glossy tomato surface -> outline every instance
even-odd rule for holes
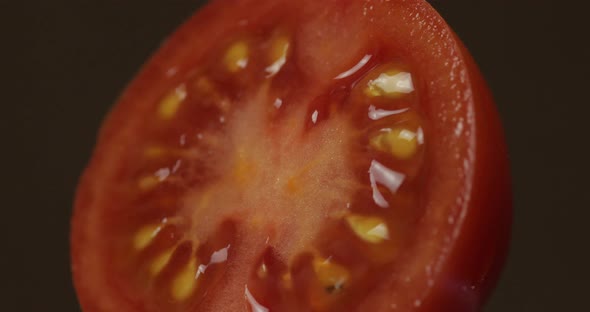
[[[74,282],[84,311],[477,311],[485,301],[498,276],[506,252],[510,225],[510,194],[507,158],[500,124],[487,88],[468,52],[438,14],[423,0],[360,1],[356,0],[291,1],[219,0],[202,9],[168,40],[125,91],[102,127],[94,154],[80,182],[72,224],[71,242]]]

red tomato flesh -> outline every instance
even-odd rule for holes
[[[169,39],[128,88],[103,126],[93,158],[79,185],[72,226],[72,256],[74,280],[84,311],[474,311],[480,309],[496,279],[507,249],[510,220],[510,196],[506,155],[500,125],[487,89],[468,53],[437,13],[422,0],[374,1],[289,1],[219,0],[205,7]]]

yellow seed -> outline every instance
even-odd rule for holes
[[[162,156],[165,154],[165,150],[164,149],[160,147],[152,146],[153,147],[149,147],[144,150],[144,154],[146,157],[153,158],[157,158]]]
[[[195,259],[191,259],[187,265],[182,269],[172,281],[171,294],[173,298],[180,301],[185,299],[189,297],[192,293],[196,286],[197,280],[197,264]]]
[[[200,97],[205,97],[207,98],[224,113],[227,113],[229,110],[231,105],[231,101],[226,97],[222,95],[218,89],[211,80],[204,76],[200,76],[200,77],[196,79],[194,86]]]
[[[280,36],[273,41],[271,48],[269,52],[269,57],[271,65],[266,68],[267,73],[271,76],[277,73],[282,67],[285,64],[290,44],[289,39],[285,36]]]
[[[161,229],[161,225],[146,225],[138,230],[135,235],[133,241],[133,245],[136,250],[141,250],[148,246],[151,242],[157,235]]]
[[[182,102],[186,97],[187,93],[185,85],[182,85],[176,88],[161,100],[158,113],[161,119],[168,120],[175,116]]]
[[[370,83],[369,83],[367,87],[364,90],[364,92],[367,96],[372,97],[377,97],[382,95],[379,89],[378,89]]]
[[[395,98],[396,97],[413,92],[414,88],[411,73],[394,70],[390,70],[382,73],[376,78],[368,82],[364,91],[367,96],[374,97],[382,96]]]
[[[142,178],[138,181],[138,187],[142,190],[146,191],[151,189],[158,185],[161,182],[160,179],[155,176],[150,175]]]
[[[152,275],[156,275],[160,273],[168,263],[173,255],[174,250],[173,248],[164,252],[156,257],[152,262],[150,268],[150,272]]]
[[[283,58],[285,58],[286,55],[288,51],[290,43],[288,38],[284,36],[281,36],[274,40],[274,41],[272,45],[270,53],[271,61],[274,62],[278,61]]]
[[[224,63],[228,71],[235,73],[245,68],[248,64],[249,50],[247,43],[243,41],[238,41],[229,47],[225,55],[224,59]]]
[[[346,221],[355,234],[364,241],[375,244],[380,243],[385,240],[389,239],[389,231],[385,221],[378,217],[363,216],[357,215],[350,215],[346,217]]]
[[[411,130],[404,128],[395,128],[390,131],[378,135],[371,140],[371,145],[375,148],[379,150],[388,152],[395,157],[403,160],[408,159],[415,155],[418,145],[417,133]]]
[[[331,292],[338,291],[342,289],[348,282],[350,278],[350,274],[346,268],[341,265],[335,263],[329,259],[319,258],[315,258],[313,261],[313,267],[317,278],[321,285],[327,290]]]

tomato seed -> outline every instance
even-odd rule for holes
[[[389,153],[394,157],[401,159],[407,159],[412,157],[416,153],[418,146],[418,137],[417,133],[409,129],[396,127],[392,129],[384,129],[384,131],[371,139],[371,146],[378,150]]]
[[[268,77],[271,77],[278,73],[286,62],[286,60],[289,49],[290,44],[289,39],[285,36],[280,36],[274,39],[269,52],[269,58],[271,61],[271,66],[266,67],[265,71],[267,72]]]
[[[414,91],[414,87],[411,74],[407,72],[399,72],[395,70],[382,73],[376,78],[369,81],[365,90],[365,95],[372,97],[384,96],[387,97],[398,97],[404,94],[412,93]]]
[[[152,225],[147,225],[138,230],[135,235],[133,241],[133,245],[136,250],[141,250],[148,246],[161,230],[162,228],[162,224],[156,224]]]
[[[176,248],[171,248],[162,253],[152,260],[149,270],[151,274],[155,276],[156,275],[160,273],[169,262]]]
[[[197,282],[197,266],[196,259],[192,258],[180,272],[178,272],[172,282],[171,289],[171,294],[174,299],[179,300],[183,300],[189,297],[194,290],[196,286]]]
[[[166,96],[162,100],[160,103],[158,113],[161,119],[168,120],[175,116],[181,104],[187,96],[187,91],[185,85],[180,85]]]
[[[379,243],[390,238],[389,230],[384,220],[378,217],[363,216],[357,215],[350,215],[345,218],[347,223],[357,236],[363,240],[370,243],[375,244]]]
[[[249,48],[247,43],[243,41],[237,41],[230,46],[227,51],[225,55],[223,60],[227,70],[230,72],[235,73],[243,69],[247,66],[248,62],[249,54]]]

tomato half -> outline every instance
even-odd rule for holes
[[[168,40],[127,89],[104,124],[92,159],[81,180],[75,203],[71,239],[73,275],[81,306],[87,311],[475,311],[481,307],[495,282],[506,253],[510,224],[510,191],[507,158],[499,120],[487,89],[467,51],[438,14],[423,0],[362,1],[358,0],[218,0],[201,10]]]

